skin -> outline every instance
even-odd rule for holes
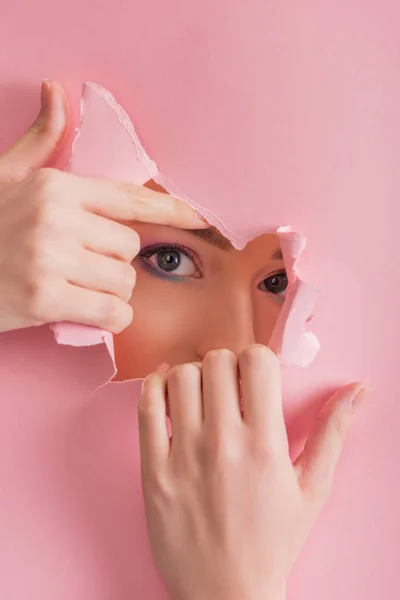
[[[292,567],[331,491],[335,469],[356,410],[365,395],[366,389],[359,383],[349,385],[337,391],[322,409],[303,451],[293,465],[290,459],[286,430],[283,416],[279,361],[269,349],[260,345],[252,345],[237,356],[228,350],[213,350],[207,353],[201,364],[178,365],[165,374],[154,373],[145,378],[139,409],[142,479],[147,521],[154,556],[172,599],[178,600],[283,600],[286,595],[287,580]],[[172,430],[171,439],[164,416],[168,397]]]
[[[175,228],[141,224],[134,226],[140,237],[142,250],[134,262],[137,278],[135,289],[130,301],[135,317],[129,327],[114,338],[116,361],[118,369],[117,380],[144,377],[164,362],[172,366],[182,363],[201,361],[210,349],[226,348],[237,354],[256,341],[267,346],[286,294],[287,279],[278,237],[272,234],[265,234],[249,243],[242,251],[238,251],[216,229],[183,231]],[[177,262],[171,271],[166,257]],[[149,182],[148,186],[160,190],[156,183]],[[174,249],[171,244],[177,244],[183,249]]]
[[[69,122],[69,113],[65,92],[57,82],[42,82],[42,108],[35,122],[15,145],[0,157],[0,331],[4,331],[64,320],[96,326],[117,333],[129,325],[133,315],[129,300],[137,278],[132,262],[141,248],[138,235],[130,225],[133,221],[187,228],[206,228],[207,224],[188,206],[170,196],[130,183],[83,177],[46,167],[63,141]]]
[[[138,409],[143,489],[147,521],[154,557],[173,600],[259,600],[283,600],[290,569],[331,490],[334,472],[355,410],[365,395],[366,387],[357,382],[339,389],[323,408],[304,449],[294,465],[290,461],[282,408],[279,361],[266,346],[284,296],[264,292],[259,286],[271,273],[282,269],[274,236],[258,238],[241,252],[213,248],[202,238],[187,231],[210,228],[185,204],[157,190],[119,182],[81,177],[45,167],[63,141],[68,124],[68,107],[64,91],[57,82],[42,83],[42,109],[33,125],[12,148],[0,157],[0,332],[64,320],[94,325],[120,335],[115,339],[121,376],[141,376],[156,368],[158,362],[168,360],[172,366],[146,376]],[[204,268],[204,276],[171,282],[154,275],[142,251],[148,245],[172,240],[195,250]],[[167,401],[172,425],[172,439],[166,426]],[[133,309],[138,313],[131,327]]]

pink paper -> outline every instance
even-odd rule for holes
[[[256,236],[261,232],[255,229],[251,237],[244,237],[230,232],[220,220],[209,211],[203,209],[178,190],[176,185],[168,180],[159,172],[156,164],[151,160],[139,140],[131,120],[109,91],[94,83],[84,84],[81,108],[81,122],[73,145],[71,158],[68,165],[68,171],[89,176],[106,177],[143,184],[152,179],[159,183],[170,193],[198,210],[232,242],[235,247],[242,249],[251,238]],[[290,233],[289,227],[266,227],[265,232],[278,230],[289,280],[289,285],[286,302],[274,331],[271,346],[283,362],[305,366],[311,363],[319,349],[319,342],[311,332],[306,329],[306,323],[311,318],[317,295],[318,288],[299,280],[295,265],[305,245],[305,240],[299,233]],[[87,327],[66,323],[53,326],[58,342],[71,344],[76,346],[107,342],[114,367],[115,362],[109,334]]]
[[[304,304],[300,285],[285,324],[310,347],[309,327],[320,342],[320,352],[307,368],[283,365],[285,412],[293,456],[298,450],[322,400],[335,386],[358,378],[374,386],[373,396],[359,412],[336,477],[334,493],[292,573],[288,600],[346,600],[400,597],[397,556],[400,533],[400,485],[396,478],[400,439],[397,432],[400,413],[395,376],[399,334],[398,314],[400,279],[395,245],[399,228],[399,54],[400,6],[393,0],[268,3],[258,1],[221,0],[196,3],[149,1],[138,3],[88,1],[81,3],[18,0],[3,6],[0,27],[1,126],[0,150],[6,149],[33,120],[39,105],[38,88],[41,77],[57,78],[66,85],[73,109],[72,124],[79,127],[82,82],[94,81],[113,93],[134,123],[137,136],[165,179],[220,222],[243,243],[264,230],[287,226],[308,240],[304,250],[295,254],[295,268],[305,282],[316,282],[321,293],[315,306],[314,289]],[[0,434],[0,597],[9,600],[55,598],[59,600],[157,599],[167,597],[152,561],[144,525],[140,487],[136,420],[137,382],[107,385],[115,370],[100,332],[93,330],[83,347],[69,345],[76,332],[56,327],[59,345],[48,327],[0,335],[1,405]],[[137,148],[121,122],[121,137],[125,150],[135,162]],[[65,167],[75,135],[72,130],[68,146],[55,164]],[[114,170],[133,165],[114,161]],[[302,327],[312,312],[312,323]]]

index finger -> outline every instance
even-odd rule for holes
[[[155,191],[143,186],[128,182],[122,182],[99,178],[83,178],[83,185],[80,192],[83,198],[84,207],[88,210],[104,217],[119,221],[133,221],[170,226],[178,228],[191,229],[206,228],[210,227],[206,220],[190,206],[186,203],[168,194]]]

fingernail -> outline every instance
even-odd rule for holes
[[[170,365],[167,363],[162,363],[157,367],[156,371],[161,373],[165,373],[169,371],[170,369]]]
[[[49,99],[49,97],[51,86],[50,80],[46,78],[41,83],[41,107],[43,111],[46,107],[47,107]]]
[[[371,392],[373,388],[369,386],[363,385],[356,395],[351,398],[350,402],[351,408],[356,409],[360,406],[367,395],[367,394]]]

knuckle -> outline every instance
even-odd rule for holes
[[[29,308],[30,315],[34,317],[33,313],[37,305],[39,297],[41,294],[43,283],[42,279],[39,277],[31,277],[25,282],[24,289],[24,295],[27,301]]]
[[[342,444],[346,437],[350,425],[352,414],[351,408],[344,407],[340,405],[333,405],[328,401],[322,408],[317,415],[316,421],[318,426],[324,433],[325,438],[330,439],[332,444],[338,442]]]
[[[119,330],[121,331],[130,325],[133,319],[133,309],[129,304],[125,303],[123,303],[124,313],[122,316],[121,322],[122,328]]]
[[[148,464],[146,468],[146,477],[144,481],[144,489],[146,501],[157,509],[158,508],[162,510],[166,507],[173,506],[176,502],[176,492],[175,488],[171,483],[168,476],[164,472],[163,470],[160,470],[157,464]]]
[[[133,222],[136,218],[138,213],[138,206],[144,202],[142,190],[142,186],[137,186],[131,183],[127,182],[118,182],[118,188],[122,195],[126,198],[127,204],[130,208],[129,209],[129,217]]]
[[[168,207],[170,215],[176,215],[182,217],[183,219],[187,218],[188,214],[190,215],[192,213],[193,209],[185,202],[176,198],[166,194],[166,200],[169,206]]]
[[[45,132],[47,128],[46,124],[46,120],[40,117],[39,117],[28,127],[27,131],[28,135],[36,136],[43,135]]]
[[[38,138],[45,137],[52,146],[57,146],[58,142],[59,134],[59,130],[55,131],[54,128],[48,119],[41,113],[35,121],[28,127],[27,131],[27,135],[32,137],[36,139]]]
[[[143,402],[147,395],[152,393],[159,385],[163,383],[163,378],[161,374],[156,372],[152,372],[145,377],[143,381],[141,394],[141,398]]]
[[[127,243],[128,253],[128,259],[132,259],[137,256],[140,250],[141,246],[140,238],[138,233],[134,230],[132,230],[134,229],[130,230],[129,238]]]
[[[168,373],[168,381],[173,382],[191,381],[194,379],[199,377],[200,371],[199,367],[192,363],[186,363],[179,365],[173,366]]]
[[[222,349],[215,349],[208,351],[206,355],[204,356],[203,363],[207,363],[211,364],[223,362],[236,362],[237,359],[235,354],[229,349],[224,348]]]
[[[339,414],[335,414],[332,418],[331,426],[334,432],[339,439],[340,442],[344,442],[346,437],[349,426],[347,415]]]
[[[133,317],[133,308],[129,304],[122,301],[115,299],[118,305],[115,311],[116,317],[115,324],[116,322],[115,329],[115,333],[119,333],[123,331],[127,327],[131,324]]]
[[[122,282],[122,286],[124,291],[124,295],[127,301],[129,300],[136,282],[136,272],[133,266],[127,263],[122,263],[121,270],[120,278]]]
[[[25,295],[28,301],[38,305],[39,307],[46,303],[47,298],[50,293],[54,298],[55,290],[55,286],[54,279],[56,258],[54,252],[51,251],[47,238],[38,230],[25,241],[26,258],[24,280],[25,278]]]
[[[227,461],[233,459],[229,451],[228,445],[224,437],[215,433],[212,438],[207,445],[205,449],[205,454],[211,464],[212,464],[216,467],[226,463]]]
[[[43,189],[47,190],[55,184],[59,183],[60,173],[57,169],[48,167],[44,167],[37,170],[33,175],[36,184],[39,188],[43,190]]]
[[[57,213],[55,209],[56,202],[59,198],[58,190],[59,186],[59,181],[56,169],[44,169],[40,169],[33,174],[34,179],[35,189],[32,197],[34,209],[33,217],[36,224],[44,224],[52,227],[58,223]]]
[[[56,228],[59,223],[59,219],[57,216],[57,211],[54,204],[49,197],[44,196],[37,199],[35,214],[34,218],[36,226],[40,228],[40,232],[42,235],[47,231],[52,231]]]
[[[252,458],[260,467],[273,467],[279,463],[282,455],[282,446],[277,441],[270,439],[265,439],[261,440],[257,439],[252,439],[250,443],[249,451]]]
[[[102,303],[100,307],[100,311],[105,328],[115,334],[119,333],[129,325],[132,320],[133,314],[133,308],[128,304],[113,296],[109,296],[105,295],[102,300]]]
[[[56,319],[56,314],[54,309],[58,304],[60,285],[57,281],[46,273],[36,274],[36,277],[31,279],[26,285],[26,293],[29,315],[36,320],[42,322],[49,322]]]
[[[145,420],[154,416],[157,412],[157,407],[154,401],[151,389],[147,389],[146,394],[142,393],[142,396],[140,401],[138,407],[139,418]]]
[[[267,363],[276,368],[279,366],[279,360],[277,356],[266,346],[259,344],[253,344],[241,352],[240,359],[243,364],[261,364],[265,365]]]
[[[57,144],[58,140],[58,133],[59,127],[55,131],[54,126],[42,110],[33,123],[28,127],[27,132],[27,136],[40,136],[40,137],[44,136],[50,140],[53,144]]]
[[[37,278],[53,272],[55,263],[57,262],[58,249],[53,236],[50,235],[50,231],[42,223],[35,227],[26,240],[28,255],[30,258],[31,277]]]
[[[132,194],[137,202],[145,202],[148,200],[149,194],[153,192],[149,192],[149,188],[142,185],[138,185],[134,184],[126,183],[126,191],[132,198]]]
[[[221,469],[228,468],[230,464],[233,466],[237,465],[242,461],[243,455],[243,445],[240,443],[233,443],[231,438],[221,430],[216,430],[208,440],[205,448],[204,449],[204,454],[213,468]]]
[[[201,372],[202,367],[202,363],[199,361],[193,361],[193,362],[189,364],[192,364],[194,366],[196,366],[200,371]]]

